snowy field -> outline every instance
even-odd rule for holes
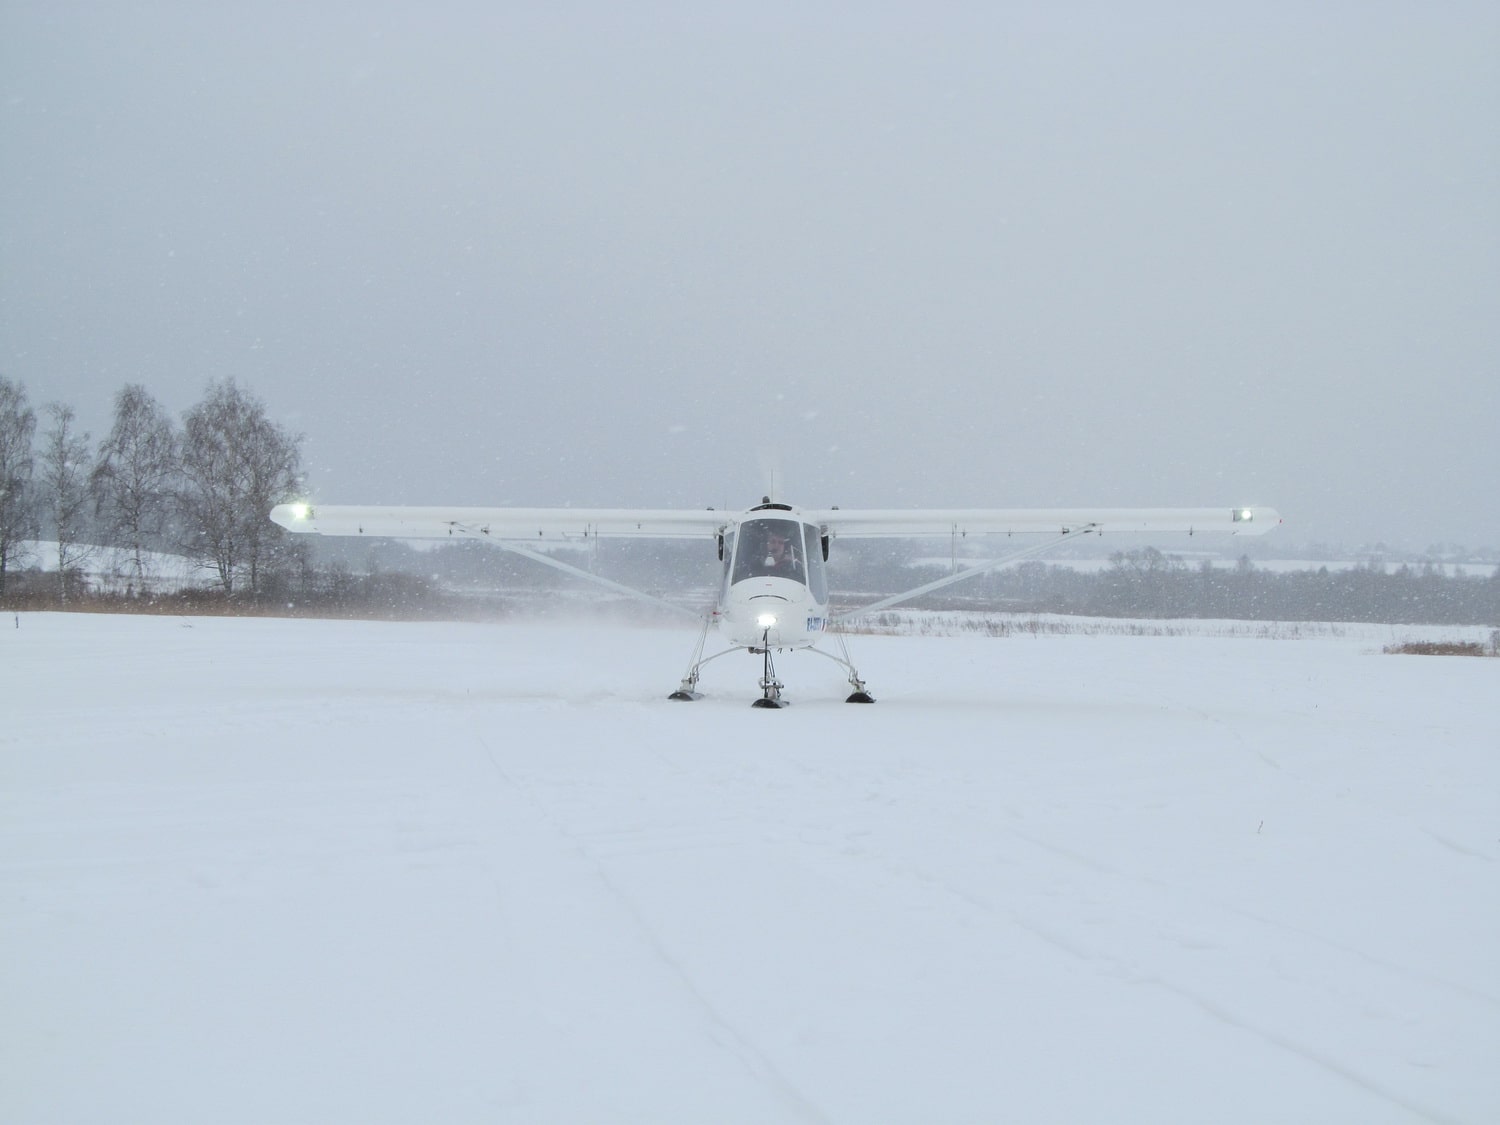
[[[752,710],[757,660],[741,654],[708,665],[699,703],[668,702],[691,649],[691,630],[23,614],[0,629],[0,1116],[9,1125],[56,1123],[886,1122],[1169,1123],[1494,1122],[1500,1119],[1500,761],[1500,660],[1380,656],[1391,630],[1277,640],[1218,636],[855,637],[852,650],[880,703],[849,707],[837,667],[805,653],[780,660],[791,708]]]

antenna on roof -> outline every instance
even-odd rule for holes
[[[782,486],[779,448],[774,446],[761,450],[762,469],[768,482],[767,494],[763,503],[779,502],[782,497]]]

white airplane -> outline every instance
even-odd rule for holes
[[[873,703],[835,628],[842,656],[814,647],[833,626],[945,587],[1082,536],[1110,532],[1144,532],[1264,534],[1282,521],[1271,508],[1127,509],[819,510],[801,509],[767,498],[742,513],[708,510],[562,509],[335,506],[292,503],[275,506],[269,518],[293,533],[427,539],[476,538],[611,589],[702,620],[702,628],[687,671],[671,699],[696,700],[700,668],[709,661],[742,648],[763,658],[758,707],[781,707],[783,684],[776,678],[772,651],[809,649],[843,666],[852,689],[847,702]],[[850,611],[830,614],[826,564],[832,539],[844,538],[913,537],[958,539],[976,535],[1042,537],[1019,550]],[[555,543],[585,544],[603,538],[703,538],[714,542],[724,568],[715,607],[704,616],[600,576],[534,548]],[[702,654],[709,629],[716,626],[730,647],[705,659]]]

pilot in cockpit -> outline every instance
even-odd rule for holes
[[[763,574],[801,580],[802,573],[795,545],[775,529],[768,529],[766,537],[766,547],[761,569]]]

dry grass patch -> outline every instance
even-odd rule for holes
[[[1383,652],[1389,654],[1475,656],[1495,656],[1494,644],[1488,647],[1476,641],[1470,642],[1453,641],[1443,642],[1413,642],[1386,645]]]

